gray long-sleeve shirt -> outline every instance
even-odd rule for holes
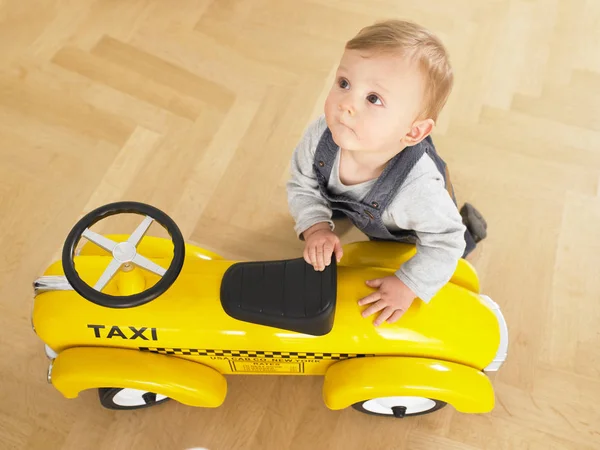
[[[385,226],[390,230],[413,230],[417,235],[416,243],[417,253],[396,271],[395,275],[409,287],[421,299],[427,303],[450,279],[466,247],[464,236],[465,230],[460,213],[445,187],[444,180],[432,159],[425,153],[417,163],[382,216]],[[317,180],[313,170],[314,155],[321,136],[326,128],[325,118],[321,116],[309,125],[293,154],[291,165],[291,175],[287,185],[288,202],[291,214],[295,221],[295,232],[299,236],[310,227],[321,222],[327,222],[333,231],[332,211],[320,193]],[[360,202],[368,193],[376,180],[372,180],[348,187],[340,181],[339,174],[340,151],[338,151],[327,187],[335,194],[343,194]]]

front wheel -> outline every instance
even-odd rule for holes
[[[366,414],[389,417],[402,418],[432,413],[446,406],[445,402],[424,397],[398,396],[400,397],[384,397],[367,400],[356,403],[351,406],[356,410]]]
[[[119,410],[132,410],[144,408],[160,404],[165,402],[170,399],[163,395],[136,389],[124,388],[100,388],[98,391],[100,401],[103,406],[108,409]]]

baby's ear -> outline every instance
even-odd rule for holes
[[[426,119],[422,120],[419,120],[413,123],[412,127],[408,134],[404,138],[405,143],[409,146],[413,146],[417,144],[427,137],[432,131],[435,123],[432,119]]]

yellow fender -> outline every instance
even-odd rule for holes
[[[333,410],[344,409],[358,402],[376,398],[396,396],[411,396],[424,397],[442,401],[451,405],[458,411],[465,413],[488,413],[494,408],[495,400],[493,388],[487,376],[476,369],[460,364],[424,358],[392,357],[370,357],[349,359],[332,365],[326,372],[323,389],[323,396],[326,406]]]
[[[410,259],[416,254],[416,246],[402,243],[385,241],[361,241],[347,244],[343,246],[344,255],[339,265],[359,267],[376,267],[388,269],[395,271],[403,264]],[[480,293],[480,284],[479,279],[474,267],[469,262],[464,259],[459,259],[456,270],[449,282],[476,293]]]
[[[201,407],[219,407],[226,397],[227,383],[223,375],[211,368],[191,361],[159,354],[115,348],[91,347],[78,347],[65,350],[56,357],[51,368],[50,381],[66,398],[76,398],[82,390],[98,388],[129,388],[143,390],[164,395],[186,405]]]

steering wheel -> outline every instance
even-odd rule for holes
[[[143,203],[125,201],[108,204],[100,207],[87,214],[76,224],[67,237],[63,247],[62,262],[65,275],[68,281],[75,291],[88,300],[99,305],[112,308],[128,308],[142,305],[151,301],[165,292],[176,280],[182,268],[185,255],[185,248],[183,236],[174,221],[167,215],[158,209]],[[112,254],[112,260],[99,279],[93,287],[82,280],[75,268],[74,259],[74,252],[82,236]],[[161,277],[156,284],[143,292],[127,296],[116,296],[103,293],[104,288],[124,264],[132,264],[149,271]],[[151,225],[154,220],[166,229],[174,243],[174,255],[170,266],[166,269],[137,253],[137,246]],[[90,227],[101,220],[111,216],[125,213],[132,213],[145,216],[142,222],[130,236],[127,241],[118,243],[95,232],[91,231]]]

